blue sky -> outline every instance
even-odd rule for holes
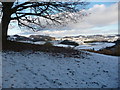
[[[88,13],[90,13],[92,14],[86,17],[84,17],[84,19],[77,22],[79,23],[75,24],[73,23],[67,24],[69,25],[65,28],[59,28],[51,30],[50,29],[46,30],[38,31],[40,32],[35,32],[28,30],[21,29],[17,27],[12,26],[10,25],[8,33],[10,35],[18,34],[21,35],[40,34],[55,36],[60,36],[58,37],[62,36],[85,35],[102,34],[117,34],[118,32],[118,4],[114,2],[91,2],[89,6],[88,4],[89,9],[85,11]]]

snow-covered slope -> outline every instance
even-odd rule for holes
[[[95,49],[93,50],[97,51],[104,48],[114,46],[116,44],[114,43],[106,43],[102,42],[104,43],[92,43],[84,45],[80,45],[75,48],[78,49]]]
[[[102,55],[98,54],[91,53],[91,55],[89,55],[85,58],[84,59],[72,58],[66,57],[68,58],[54,56],[50,55],[50,54],[38,52],[34,53],[28,52],[3,52],[3,88],[12,88],[10,87],[19,88],[50,88],[48,87],[57,88],[117,88],[118,86],[118,57]]]

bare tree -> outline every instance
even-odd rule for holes
[[[19,26],[26,27],[30,28],[34,30],[37,30],[38,26],[39,28],[45,28],[48,24],[49,26],[57,24],[63,24],[64,22],[75,21],[75,18],[74,13],[75,13],[81,10],[79,9],[78,8],[78,4],[81,9],[82,10],[85,6],[88,3],[82,2],[18,2],[15,0],[13,1],[15,2],[1,2],[2,4],[2,17],[1,21],[2,31],[2,41],[5,47],[5,44],[7,40],[7,35],[8,27],[10,23],[11,20],[16,20]]]

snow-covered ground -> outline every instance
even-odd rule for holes
[[[91,43],[84,45],[80,45],[75,48],[78,49],[94,49],[95,51],[108,47],[114,46],[116,44],[114,43],[107,43],[103,42],[99,43],[98,42],[96,43]]]
[[[71,45],[60,44],[56,44],[53,46],[64,47],[75,47]]]
[[[62,57],[53,56],[47,53],[37,52],[32,53],[30,52],[3,52],[2,56],[3,56],[2,68],[3,72],[3,88],[12,88],[10,87],[19,88],[51,88],[49,87],[56,88],[117,88],[118,86],[118,57],[104,55],[100,54],[90,53],[92,55],[88,55],[86,58],[82,59],[76,58],[71,58],[67,57],[65,58],[61,56]]]

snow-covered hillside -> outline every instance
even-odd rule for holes
[[[91,43],[83,45],[80,45],[75,48],[78,49],[95,49],[93,50],[97,51],[104,48],[114,46],[116,44],[114,43],[108,43],[100,42],[102,43],[98,42],[96,43]]]
[[[57,56],[53,56],[47,53],[35,52],[34,53],[28,52],[3,52],[3,63],[2,61],[3,67],[3,88],[12,88],[10,87],[19,88],[51,88],[49,87],[56,88],[117,88],[118,86],[118,57],[102,55],[98,54],[92,53],[85,58],[81,59],[77,58],[71,58],[67,57],[67,58],[60,56],[62,57]]]

